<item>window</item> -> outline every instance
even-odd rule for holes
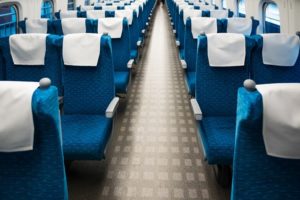
[[[14,5],[3,5],[5,6],[0,6],[0,37],[5,37],[16,33],[17,27],[18,16],[17,7]]]
[[[280,16],[279,9],[276,3],[272,2],[267,2],[263,4],[263,16],[264,32],[267,33],[280,33]]]
[[[53,10],[54,7],[53,2],[50,0],[44,0],[42,4],[41,11],[41,18],[46,18],[53,19],[53,12],[54,8]]]
[[[75,1],[73,0],[68,0],[68,10],[75,10]]]
[[[90,0],[85,0],[84,5],[85,3],[85,7],[86,6],[90,5]]]
[[[237,3],[237,13],[239,17],[245,17],[246,15],[246,11],[245,0],[238,0]]]
[[[222,0],[222,7],[223,9],[227,9],[227,4],[226,0]]]

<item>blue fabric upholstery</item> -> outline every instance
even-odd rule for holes
[[[195,94],[195,77],[192,77],[190,76],[193,75],[195,76],[196,68],[197,41],[198,40],[193,38],[191,27],[191,18],[188,18],[186,24],[185,28],[184,41],[184,47],[185,45],[184,52],[184,58],[187,64],[187,67],[186,71],[187,71],[186,75],[186,79],[188,84],[188,90],[190,95],[194,96]],[[217,24],[218,32],[221,32],[222,28],[222,22],[221,20],[217,20]]]
[[[61,49],[57,45],[58,41],[62,38],[60,36],[52,35],[48,35],[46,41],[46,48],[45,65],[41,66],[19,65],[14,65],[10,52],[9,37],[0,39],[0,48],[5,62],[6,74],[6,79],[16,81],[38,81],[42,78],[47,77],[51,79],[53,85],[57,87],[59,92],[59,96],[62,96],[63,92],[62,86],[61,63]]]
[[[62,115],[62,127],[64,146],[64,152],[66,159],[71,160],[99,160],[104,158],[104,153],[106,145],[110,137],[112,128],[112,120],[107,118],[101,115]]]
[[[52,22],[55,33],[55,34],[60,35],[64,35],[62,28],[61,20],[55,20]],[[94,20],[90,19],[86,19],[86,23],[85,21],[86,27],[86,33],[93,33],[94,31]]]
[[[267,65],[263,64],[262,53],[263,40],[262,36],[257,35],[255,38],[257,43],[257,47],[255,49],[253,53],[252,61],[253,65],[252,70],[252,77],[255,81],[257,84],[274,83],[286,83],[299,82],[300,80],[300,56],[298,56],[298,59],[295,65],[296,66],[291,67],[277,66]]]
[[[64,115],[62,116],[63,122],[64,153],[67,160],[86,160],[101,159],[103,158],[104,150],[111,132],[111,124],[110,120],[104,121],[105,112],[109,104],[115,95],[114,74],[111,41],[110,37],[103,35],[101,39],[101,46],[100,55],[97,67],[87,67],[63,66],[64,87]],[[79,120],[83,123],[78,123]]]
[[[112,49],[113,61],[114,65],[115,77],[116,93],[126,93],[127,91],[127,87],[129,82],[130,70],[127,66],[127,64],[130,59],[130,38],[128,22],[126,18],[124,18],[123,21],[123,29],[121,38],[113,38],[112,41]],[[98,30],[98,27],[95,29]]]
[[[250,92],[243,88],[240,88],[238,94],[237,120],[236,131],[236,140],[234,153],[233,170],[233,179],[231,200],[251,200],[255,199],[264,200],[281,200],[283,199],[296,200],[300,199],[300,181],[300,160],[294,160],[277,158],[269,156],[266,153],[262,132],[262,114],[263,110],[262,97],[258,91]]]
[[[53,21],[52,20],[48,20],[47,23],[47,33],[50,34],[55,34],[55,32],[54,28],[52,24]],[[24,20],[19,22],[18,24],[22,31],[22,33],[27,33],[26,28],[26,19]]]
[[[197,61],[195,94],[196,99],[200,106],[203,114],[203,121],[200,123],[201,127],[201,131],[202,141],[205,153],[209,164],[230,164],[234,155],[229,152],[233,153],[234,130],[235,124],[233,118],[235,117],[236,113],[237,92],[238,88],[242,86],[245,79],[249,78],[249,70],[251,54],[252,50],[255,45],[255,41],[250,37],[246,36],[246,56],[245,65],[240,67],[213,67],[209,66],[207,51],[207,40],[206,36],[199,36],[198,41]],[[227,140],[223,139],[226,134]],[[232,131],[231,134],[228,132]]]
[[[2,200],[41,200],[39,199],[50,200],[57,199],[64,200],[68,199],[66,180],[64,168],[64,164],[59,117],[58,101],[57,100],[58,96],[57,89],[53,86],[47,89],[37,89],[34,93],[32,99],[32,108],[34,123],[34,147],[32,151],[9,153],[0,153],[0,195]]]
[[[209,164],[214,164],[219,163],[228,165],[232,164],[234,149],[235,133],[235,116],[231,117],[206,117],[199,123],[200,127],[199,133],[202,140],[205,151],[206,157]]]
[[[140,31],[138,20],[136,11],[133,11],[133,19],[132,24],[130,30],[131,31],[130,34],[131,35],[130,40],[130,48],[131,54],[130,52],[131,59],[136,59],[138,56],[138,50],[137,43],[139,39],[140,34],[139,29]]]
[[[0,50],[0,80],[5,80],[5,69],[4,58],[3,60],[1,49]]]

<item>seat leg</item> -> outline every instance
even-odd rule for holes
[[[216,178],[217,181],[219,185],[220,185],[224,188],[229,188],[231,186],[232,176],[232,170],[230,166],[226,165],[218,165],[214,166],[214,171]]]

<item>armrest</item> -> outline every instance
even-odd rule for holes
[[[131,69],[133,65],[134,61],[134,59],[130,59],[127,64],[127,68]]]
[[[191,99],[190,101],[192,108],[193,113],[195,118],[197,121],[201,121],[202,119],[202,112],[200,107],[196,99]]]
[[[180,41],[176,40],[176,46],[179,47],[180,45]]]
[[[145,29],[142,29],[141,33],[142,32],[143,35],[145,33]]]
[[[110,103],[106,110],[106,118],[113,118],[114,115],[117,109],[119,102],[119,97],[114,97],[112,101]]]
[[[176,34],[176,30],[174,29],[173,28],[173,33]]]
[[[148,20],[151,20],[151,17],[148,17]]]
[[[174,24],[175,23],[171,22],[171,25],[174,26]]]
[[[141,41],[139,41],[141,40],[137,41],[137,46],[140,47],[141,45]]]
[[[150,23],[146,22],[146,26],[149,26],[149,24]]]
[[[182,68],[185,69],[187,68],[187,64],[185,60],[182,59],[180,60]]]

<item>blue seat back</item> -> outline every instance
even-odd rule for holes
[[[263,37],[259,35],[258,34],[255,38],[257,45],[253,53],[252,64],[252,77],[255,81],[257,84],[274,83],[286,83],[299,82],[300,80],[299,73],[300,75],[300,57],[299,55],[296,64],[292,67],[279,66],[265,65],[263,62],[262,54],[263,42]]]
[[[52,23],[55,33],[55,34],[60,35],[64,35],[62,27],[62,21],[60,20],[53,20]],[[90,19],[86,19],[85,23],[86,25],[86,33],[93,33],[94,31],[94,20]]]
[[[246,52],[245,65],[240,67],[211,67],[209,64],[207,49],[207,36],[199,36],[198,41],[197,59],[196,76],[196,87],[195,96],[202,110],[204,116],[235,116],[236,112],[237,92],[238,88],[242,86],[245,79],[249,78],[249,73],[250,61],[253,47],[255,46],[255,42],[253,38],[245,36],[246,40]]]
[[[269,156],[266,153],[262,132],[263,110],[262,96],[258,91],[250,92],[244,88],[240,88],[238,94],[237,120],[236,131],[236,138],[233,167],[233,178],[231,200],[251,200],[255,199],[266,200],[277,200],[284,199],[295,200],[300,199],[300,181],[300,160],[283,159]]]
[[[133,11],[133,19],[131,27],[130,25],[131,29],[130,27],[131,32],[130,33],[131,37],[130,42],[131,50],[137,50],[137,42],[139,39],[140,34],[139,29],[140,31],[139,24],[137,14],[137,12],[135,11]]]
[[[187,71],[190,72],[195,72],[196,70],[196,63],[197,45],[197,39],[194,39],[192,34],[191,19],[192,18],[188,18],[186,24],[185,29],[184,40],[184,44],[185,48],[184,49],[184,58],[187,64]],[[222,30],[222,22],[221,20],[217,20],[217,31],[219,34]]]
[[[97,67],[89,67],[67,66],[63,66],[64,90],[64,114],[90,114],[105,115],[106,108],[107,108],[110,102],[115,96],[113,60],[112,53],[111,40],[109,36],[103,35],[101,39],[100,56],[98,62]]]
[[[5,76],[7,80],[18,81],[38,81],[42,78],[47,77],[51,79],[53,85],[57,87],[59,95],[62,96],[63,92],[62,86],[61,59],[61,54],[60,49],[57,45],[61,37],[56,35],[48,35],[46,39],[46,46],[45,65],[38,66],[24,65],[15,65],[12,58],[10,51],[9,37],[0,39],[0,47],[5,64]]]
[[[54,28],[52,24],[52,20],[48,20],[47,23],[47,33],[50,34],[55,34],[55,32]],[[18,24],[20,29],[21,27],[22,33],[27,33],[26,26],[26,21],[28,19],[24,19],[26,20],[20,21]]]
[[[38,199],[51,200],[56,199],[67,200],[68,198],[62,146],[58,102],[58,95],[56,87],[51,86],[47,89],[37,89],[34,93],[32,99],[32,108],[34,124],[34,145],[32,151],[5,153],[0,153],[0,193],[1,199],[11,200],[20,199],[26,200],[31,199],[33,200]]]

